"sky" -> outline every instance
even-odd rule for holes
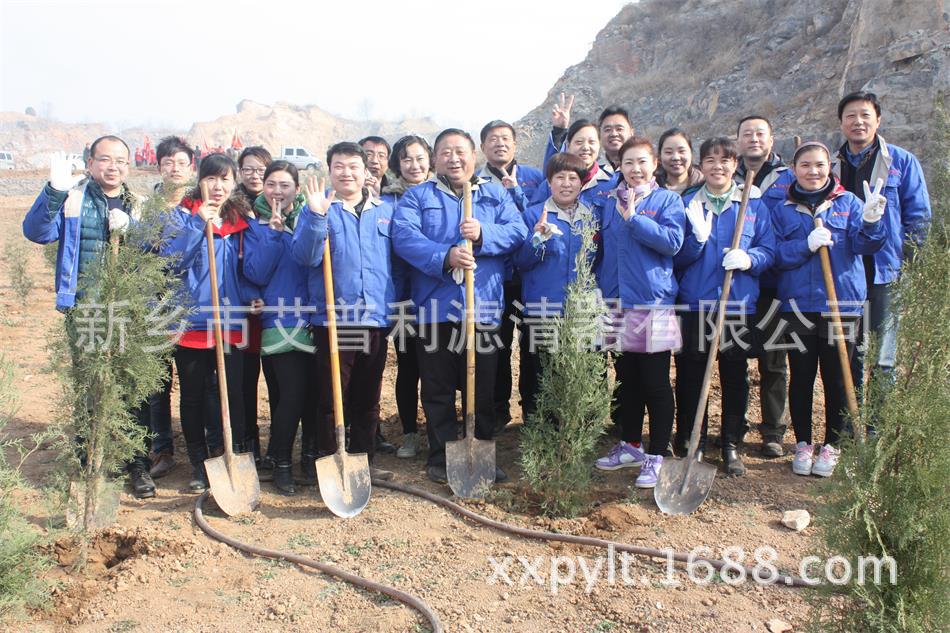
[[[120,0],[0,0],[0,111],[22,112],[28,107],[63,122],[104,122],[118,129],[139,125],[187,130],[191,124],[234,112],[238,102],[245,98],[267,104],[279,101],[300,105],[316,105],[336,115],[356,119],[393,119],[405,116],[431,116],[437,123],[475,129],[495,117],[514,121],[539,104],[566,68],[585,59],[597,34],[628,0],[530,2],[487,0],[472,3],[420,0],[335,0],[331,2],[299,2],[295,0]]]

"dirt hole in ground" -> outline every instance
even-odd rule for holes
[[[63,538],[55,543],[53,552],[59,567],[68,574],[77,573],[87,576],[98,576],[107,575],[111,570],[127,560],[144,554],[153,555],[159,553],[180,553],[184,550],[182,544],[153,538],[137,530],[107,529],[96,534],[87,545],[85,566],[81,564],[82,549],[78,538],[74,536]]]

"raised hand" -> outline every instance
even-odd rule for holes
[[[269,226],[272,230],[280,232],[283,231],[284,223],[279,201],[275,197],[271,202],[271,216],[269,222]]]
[[[544,236],[549,230],[547,225],[548,211],[546,206],[544,206],[539,220],[534,227],[534,232]]]
[[[72,172],[72,167],[71,163],[64,152],[57,152],[50,155],[50,173],[49,182],[52,189],[59,191],[68,191],[78,183],[82,179],[82,175],[75,176]]]
[[[318,180],[316,176],[309,176],[304,187],[307,205],[313,213],[325,215],[335,199],[335,192],[331,190],[329,196],[325,196],[325,179]]]
[[[208,185],[206,181],[199,181],[199,186],[202,197],[202,203],[198,211],[198,215],[206,222],[218,222],[221,203],[217,203],[210,200],[209,189]]]
[[[561,92],[559,102],[554,105],[552,111],[552,127],[568,128],[570,124],[570,118],[574,100],[574,95],[565,96],[565,93]]]
[[[872,192],[867,181],[862,182],[865,196],[865,201],[863,215],[864,222],[871,224],[878,222],[883,217],[886,207],[886,199],[881,193],[883,186],[883,179],[878,178]]]
[[[517,187],[519,183],[517,179],[517,163],[512,168],[511,174],[507,174],[503,177],[502,182],[503,186],[507,189],[511,189]]]
[[[706,214],[705,210],[702,205],[695,205],[689,204],[686,209],[686,215],[691,225],[693,234],[698,242],[705,243],[708,239],[711,233],[712,227],[712,213]]]

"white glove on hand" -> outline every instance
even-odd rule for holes
[[[745,271],[751,268],[752,264],[751,259],[746,251],[739,249],[728,250],[723,259],[722,264],[725,270],[736,270]]]
[[[61,152],[57,152],[50,155],[50,175],[49,182],[51,187],[55,190],[65,192],[71,189],[83,178],[82,174],[77,176],[72,173],[72,166],[65,153]]]
[[[451,273],[452,277],[456,284],[460,285],[464,284],[465,270],[462,268],[452,268]],[[472,270],[474,271],[477,267],[477,262]]]
[[[536,231],[533,235],[531,241],[533,248],[539,248],[542,244],[555,235],[559,236],[563,235],[563,233],[556,224],[548,222],[545,225],[545,232]]]
[[[870,224],[878,222],[883,216],[886,206],[886,198],[881,193],[883,186],[883,181],[880,177],[876,182],[874,190],[871,190],[867,181],[864,181],[863,185],[865,197],[865,202],[863,210],[863,221]]]
[[[110,233],[124,234],[130,225],[130,216],[125,211],[118,209],[109,209],[109,229]]]
[[[712,213],[707,214],[702,205],[691,205],[686,207],[686,215],[692,227],[693,234],[698,242],[705,243],[708,239],[711,233],[712,227]]]
[[[825,246],[832,246],[834,242],[833,241],[831,232],[826,227],[819,227],[821,228],[816,228],[808,235],[807,240],[808,247],[811,252],[817,252],[820,247]]]

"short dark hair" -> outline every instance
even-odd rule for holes
[[[329,170],[334,155],[349,156],[356,156],[360,158],[365,166],[368,166],[368,160],[365,150],[359,144],[347,141],[337,143],[330,147],[326,156],[326,165]]]
[[[299,173],[297,168],[290,162],[283,160],[278,160],[270,163],[267,167],[263,176],[262,180],[266,180],[273,172],[282,171],[287,172],[292,178],[296,186],[299,186]]]
[[[582,129],[588,127],[594,128],[599,133],[599,128],[591,121],[587,119],[579,119],[570,125],[567,132],[566,141],[569,144],[573,137]]]
[[[125,146],[130,156],[132,153],[130,147],[122,138],[114,135],[103,135],[94,140],[90,147],[90,151],[89,156],[94,159],[97,146],[100,142],[108,141],[118,142]]]
[[[517,135],[515,130],[511,124],[502,120],[492,120],[483,127],[480,132],[480,140],[483,145],[488,135],[493,129],[500,128],[506,128],[511,131],[512,137],[516,139]]]
[[[651,156],[652,156],[656,159],[657,155],[652,143],[648,138],[642,137],[631,136],[623,143],[619,150],[618,155],[622,160],[623,155],[630,149],[636,147],[644,147],[648,149]]]
[[[178,153],[185,153],[188,157],[190,162],[194,162],[194,150],[188,145],[184,139],[178,136],[169,136],[162,139],[156,147],[156,159],[159,164],[166,157],[172,157]]]
[[[602,125],[605,119],[610,116],[618,115],[623,116],[632,129],[633,125],[629,113],[625,108],[617,105],[612,105],[605,108],[601,113],[598,119],[598,128]]]
[[[839,122],[842,118],[844,109],[849,103],[857,101],[863,101],[871,103],[878,117],[882,115],[882,108],[875,93],[863,91],[855,91],[844,96],[839,102],[837,107],[837,111]]]
[[[771,134],[773,132],[773,128],[771,123],[769,119],[764,116],[757,114],[753,114],[744,117],[740,120],[737,126],[737,137],[742,124],[748,121],[755,120],[761,120],[765,122]]]
[[[418,144],[424,148],[429,157],[430,169],[432,162],[432,149],[427,141],[423,137],[415,135],[406,135],[401,138],[394,144],[393,149],[389,159],[389,170],[398,176],[401,176],[401,160],[406,156],[408,147],[414,144]]]
[[[662,149],[665,142],[670,138],[677,136],[682,136],[686,142],[690,149],[691,154],[692,152],[692,144],[691,139],[684,129],[677,127],[676,127],[665,130],[660,136],[657,145],[657,152],[662,154]]]
[[[708,139],[703,142],[700,148],[700,161],[702,161],[705,157],[714,153],[718,150],[724,157],[738,160],[738,154],[736,142],[732,139],[720,136]]]
[[[358,143],[361,147],[366,143],[369,142],[379,145],[383,145],[387,148],[387,153],[392,154],[392,148],[388,141],[381,137],[374,135],[370,135],[372,136],[367,136],[359,140]]]
[[[475,144],[473,139],[469,133],[458,128],[446,128],[439,133],[434,142],[433,148],[437,149],[441,141],[448,136],[462,136],[468,141],[473,151],[475,150]]]
[[[585,167],[583,161],[575,155],[564,152],[561,152],[554,155],[549,159],[545,168],[545,179],[550,181],[556,173],[564,171],[569,171],[577,174],[579,178],[583,181],[587,176],[588,171]]]
[[[243,167],[243,162],[247,157],[252,156],[260,160],[266,166],[270,165],[273,159],[269,151],[262,146],[249,146],[244,149],[239,156],[237,163],[239,168]]]

